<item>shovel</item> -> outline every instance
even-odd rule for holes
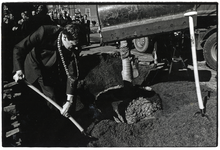
[[[200,110],[201,111],[196,113],[196,114],[200,113],[202,116],[202,117],[206,116],[208,119],[208,117],[209,116],[205,115],[205,108],[202,98],[200,86],[199,81],[198,69],[197,64],[196,48],[195,41],[194,30],[193,17],[191,16],[197,15],[197,12],[195,11],[191,12],[189,12],[184,14],[184,16],[189,18],[189,27],[190,31],[191,45],[192,58],[193,62],[194,72],[195,81],[197,97],[198,99],[198,103]]]
[[[46,96],[38,89],[29,83],[25,80],[24,79],[25,84],[34,91],[44,98],[54,106],[60,111],[62,110],[62,107],[61,107],[55,102],[53,100]],[[94,139],[95,139],[95,138],[86,133],[82,127],[81,127],[79,123],[76,122],[74,118],[70,115],[68,115],[70,114],[66,115],[66,119],[67,118],[79,129],[82,134],[89,138]]]

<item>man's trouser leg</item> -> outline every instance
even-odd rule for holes
[[[33,85],[37,87],[37,88],[41,88],[42,91],[45,95],[46,96],[53,100],[53,101],[57,102],[55,94],[55,88],[51,86],[46,86],[44,85],[42,77],[39,77],[35,83]],[[47,103],[48,107],[51,109],[57,110],[53,105],[48,102]]]

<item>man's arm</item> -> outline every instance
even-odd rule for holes
[[[75,99],[76,101],[76,96],[78,80],[78,78],[77,80],[79,72],[78,67],[78,62],[73,61],[71,61],[68,67],[68,69],[69,73],[72,78],[71,80],[68,76],[67,79],[66,92],[67,96],[67,100],[65,104],[63,106],[63,110],[62,108],[61,114],[67,117],[68,115],[68,113],[67,113],[69,109],[74,101]],[[78,55],[73,56],[77,58],[74,59],[75,61],[78,58]],[[78,51],[78,48],[77,49]]]
[[[24,62],[27,55],[36,45],[39,45],[41,40],[42,40],[44,32],[44,28],[42,27],[39,28],[39,29],[32,34],[23,39],[22,41],[15,45],[14,49],[13,50],[13,66],[14,64],[13,72],[15,72],[19,70],[24,70]]]

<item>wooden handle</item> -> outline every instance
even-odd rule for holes
[[[194,27],[193,20],[192,16],[189,16],[189,26],[190,32],[191,44],[192,60],[193,60],[194,74],[195,80],[196,90],[198,101],[199,107],[200,109],[204,109],[204,105],[202,99],[200,86],[199,81],[198,70],[197,63],[196,48],[195,40],[194,31]]]
[[[44,98],[54,106],[60,111],[62,110],[62,107],[61,107],[55,102],[53,100],[46,96],[38,89],[26,81],[24,81],[28,87],[35,91],[37,93]],[[84,129],[76,122],[74,118],[71,117],[73,116],[68,115],[67,119],[68,118],[80,131],[80,132],[84,132]]]

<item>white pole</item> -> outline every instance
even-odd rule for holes
[[[190,33],[191,45],[192,57],[194,70],[194,74],[196,89],[198,101],[199,106],[200,110],[203,110],[204,108],[203,101],[202,99],[200,86],[199,81],[198,70],[197,63],[196,48],[195,42],[194,29],[193,19],[192,17],[193,15],[197,15],[197,12],[188,12],[190,13],[185,13],[184,16],[189,17],[189,25]]]

